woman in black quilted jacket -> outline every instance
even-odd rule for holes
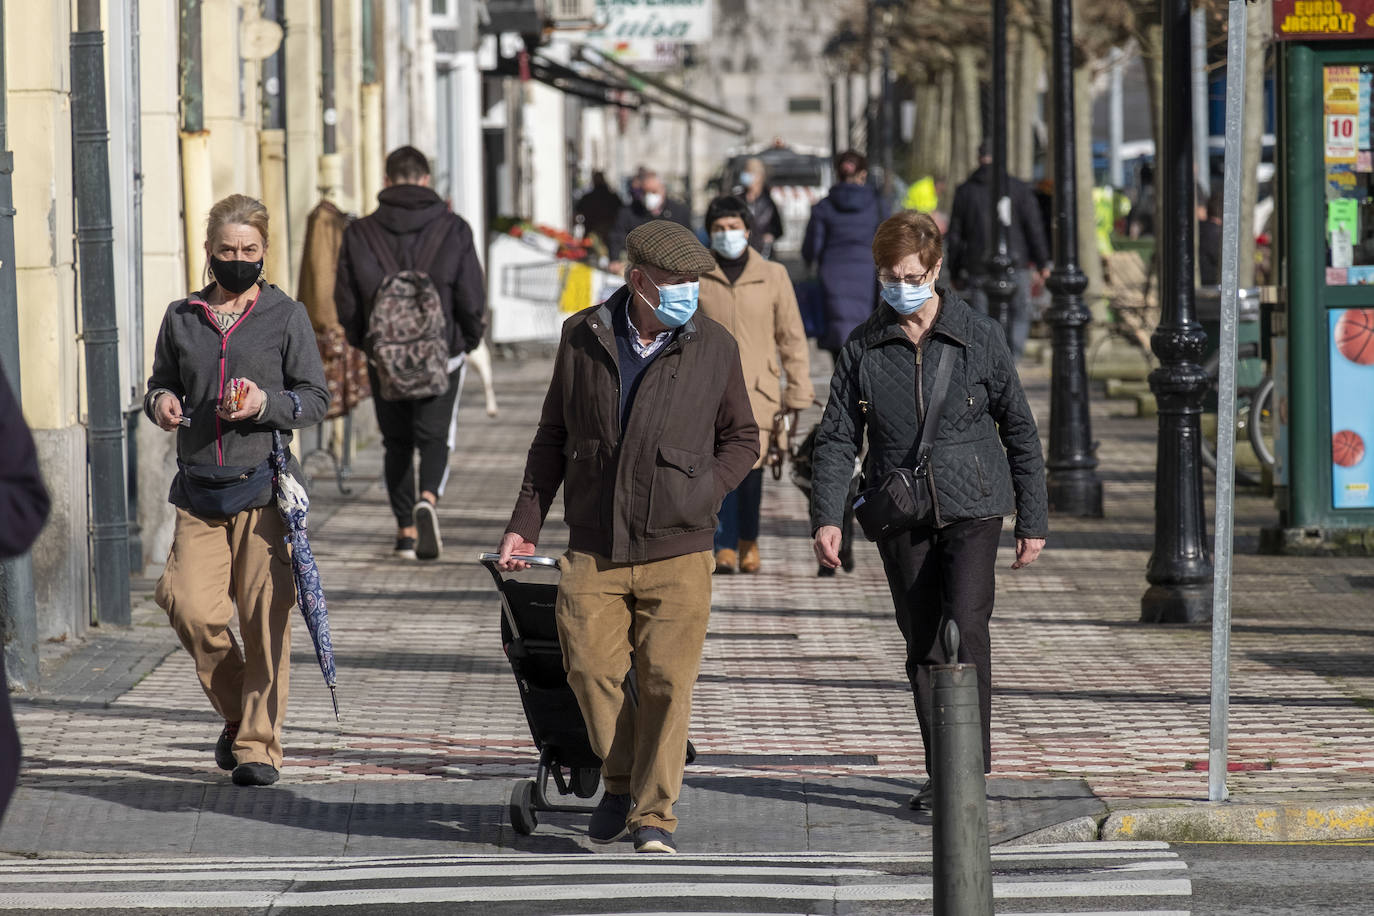
[[[996,555],[1004,516],[1015,514],[1016,557],[1013,570],[1031,564],[1044,546],[1048,524],[1047,498],[1040,439],[1001,327],[937,283],[943,261],[943,239],[930,216],[908,211],[887,219],[878,229],[872,245],[884,303],[852,333],[840,352],[815,447],[811,517],[816,557],[825,567],[839,567],[840,530],[854,459],[867,439],[863,485],[871,487],[896,467],[912,467],[923,421],[939,406],[930,402],[941,361],[953,360],[928,466],[935,511],[933,523],[887,535],[877,542],[907,650],[906,670],[913,689],[929,775],[932,699],[929,665],[949,663],[936,636],[942,616],[955,620],[960,630],[959,662],[977,666],[985,769],[990,769],[990,622],[994,600]],[[913,809],[930,804],[929,779],[911,800]]]

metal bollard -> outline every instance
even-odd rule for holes
[[[946,656],[956,664],[932,666],[933,700],[932,759],[934,843],[934,911],[937,916],[993,916],[993,897],[982,743],[976,666],[957,663],[959,639],[957,624],[946,619],[940,633]]]

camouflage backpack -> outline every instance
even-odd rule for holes
[[[389,401],[417,400],[443,394],[449,387],[448,363],[449,359],[447,324],[439,291],[427,271],[452,225],[448,217],[440,217],[425,227],[416,241],[417,254],[412,264],[402,266],[374,220],[363,219],[357,223],[362,239],[377,257],[386,275],[373,296],[363,348],[377,373],[382,398]]]

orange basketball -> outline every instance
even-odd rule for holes
[[[1335,343],[1340,354],[1355,363],[1362,365],[1374,365],[1374,309],[1350,309],[1345,311],[1337,321],[1334,331]]]
[[[1360,463],[1364,455],[1365,448],[1362,438],[1355,432],[1351,430],[1342,430],[1335,433],[1332,438],[1333,463],[1342,467],[1352,467]]]

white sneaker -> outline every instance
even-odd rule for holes
[[[438,559],[442,549],[442,543],[435,506],[427,500],[421,499],[416,503],[413,514],[417,532],[415,551],[416,558],[422,560]]]

